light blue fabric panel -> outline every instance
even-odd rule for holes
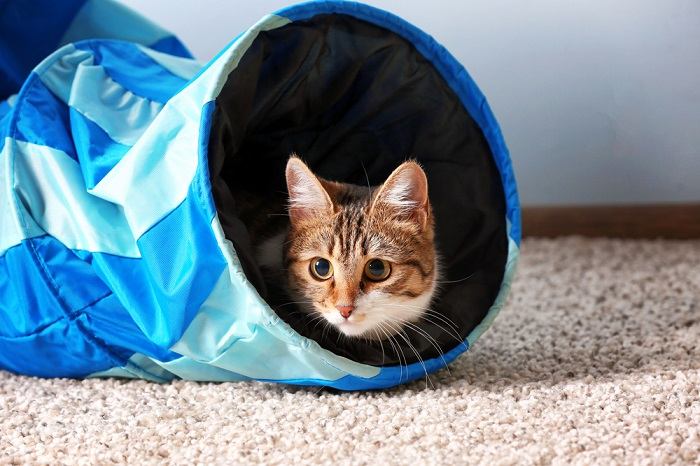
[[[56,52],[37,68],[36,72],[44,85],[71,107],[77,129],[93,128],[82,135],[99,141],[109,152],[101,155],[83,138],[77,138],[76,146],[82,149],[85,178],[89,193],[119,206],[123,210],[136,239],[183,201],[197,166],[197,150],[199,142],[199,109],[184,110],[173,104],[160,116],[164,104],[138,95],[110,78],[104,67],[95,63],[108,61],[109,67],[119,68],[118,60],[128,61],[136,56],[148,58],[151,69],[143,72],[148,76],[164,77],[162,70],[155,70],[159,65],[135,46],[105,42],[103,51],[98,45],[84,43],[81,50],[69,45]],[[185,81],[168,72],[169,79],[163,81],[160,92],[176,93]],[[145,90],[137,80],[121,80],[138,92]],[[158,117],[157,130],[145,134]],[[100,60],[96,60],[93,54],[95,48],[100,49]],[[37,129],[42,127],[37,119],[28,119],[36,124]],[[115,50],[127,51],[124,56],[116,55]],[[56,141],[43,141],[50,146],[56,146]],[[161,199],[157,204],[149,199]]]
[[[176,56],[168,53],[163,53],[148,47],[138,46],[142,53],[146,55],[163,68],[167,70],[171,73],[187,81],[193,78],[202,68],[202,64],[195,60]]]
[[[79,66],[76,71],[74,86],[81,91],[71,93],[68,104],[90,119],[98,123],[111,138],[121,144],[129,146],[135,145],[163,108],[163,104],[137,95],[123,87],[111,78],[101,66]]]
[[[0,257],[4,256],[7,250],[19,244],[25,239],[43,235],[45,232],[28,213],[26,205],[18,200],[15,190],[17,189],[15,175],[15,155],[17,142],[10,138],[5,138],[0,157]]]
[[[126,257],[141,257],[130,227],[119,206],[89,194],[86,190],[82,172],[77,161],[61,151],[44,146],[15,140],[10,147],[14,148],[11,159],[13,163],[15,195],[23,200],[22,204],[27,210],[23,217],[32,219],[41,227],[42,231],[51,235],[69,248],[120,255]]]
[[[143,379],[155,382],[167,382],[176,378],[172,373],[160,367],[160,365],[147,356],[136,353],[129,358],[123,366],[110,368],[106,370],[93,373],[88,377],[115,377],[137,379]]]
[[[35,68],[34,74],[39,76],[44,85],[65,104],[68,104],[75,77],[76,71],[81,65],[89,66],[93,66],[93,55],[88,51],[76,49],[71,43],[56,51]]]

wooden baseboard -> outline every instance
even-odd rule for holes
[[[646,238],[690,239],[700,238],[700,204],[662,204],[656,205],[584,206],[570,206],[522,207],[523,235],[533,237],[552,237],[576,235],[588,237]]]

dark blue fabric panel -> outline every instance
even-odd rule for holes
[[[84,312],[90,318],[90,333],[110,347],[111,352],[124,360],[128,359],[134,352],[155,358],[160,361],[165,362],[182,357],[166,348],[156,345],[147,338],[135,323],[116,295],[111,294],[85,308]]]
[[[22,337],[14,338],[0,337],[0,368],[19,373],[44,377],[83,377],[95,372],[124,365],[126,361],[118,358],[107,351],[97,342],[89,337],[89,333],[82,329],[88,325],[86,316],[81,314],[71,319],[62,319],[36,333]]]
[[[108,75],[120,85],[137,95],[159,102],[164,103],[183,88],[187,81],[165,69],[144,53],[134,44],[127,42],[108,40],[91,40],[75,43],[76,48],[91,52],[94,56],[94,63],[103,67]]]
[[[12,108],[8,103],[7,101],[0,101],[0,122],[8,115]]]
[[[32,250],[33,244],[26,240],[20,244],[9,249],[0,258],[0,337],[15,337],[29,334],[58,320],[65,315],[55,298],[46,285]],[[45,238],[36,238],[35,242],[45,241]]]
[[[443,357],[426,360],[424,364],[416,363],[405,366],[382,367],[379,374],[370,378],[365,378],[349,375],[334,381],[311,379],[293,379],[269,381],[273,382],[307,386],[309,385],[326,386],[345,391],[366,390],[383,389],[425,378],[427,374],[433,373],[454,361],[459,355],[468,350],[468,343],[464,342],[446,353]]]
[[[148,47],[160,52],[166,53],[172,55],[187,58],[193,58],[193,57],[189,50],[174,36],[167,36],[152,44],[148,45]]]
[[[138,326],[149,339],[162,348],[169,348],[178,341],[200,307],[211,292],[226,266],[226,262],[219,249],[210,226],[210,219],[191,191],[185,201],[142,236],[137,243],[143,258],[133,259],[98,253],[94,253],[93,264],[100,275],[127,309]]]
[[[0,259],[0,366],[14,371],[44,376],[80,376],[118,365],[123,366],[130,356],[136,351],[166,362],[181,356],[149,341],[137,326],[124,306],[98,276],[92,265],[93,255],[85,251],[73,252],[49,235],[28,240],[8,250]],[[26,359],[18,359],[9,355],[30,352]],[[81,351],[87,351],[87,359],[83,360],[79,357]],[[60,337],[69,339],[60,344]],[[98,366],[90,358],[97,358]]]
[[[62,151],[77,161],[77,156],[70,132],[70,120],[68,107],[46,87],[35,73],[31,73],[16,101],[16,117],[15,124],[10,129],[10,135],[14,139],[51,147]]]
[[[143,353],[166,361],[179,356],[150,342],[135,324],[131,316],[109,287],[101,280],[93,264],[94,254],[82,250],[79,254],[71,250],[50,236],[44,236],[30,241],[33,251],[40,260],[39,265],[49,286],[38,294],[51,294],[59,300],[64,310],[63,315],[85,314],[89,317],[85,329],[114,354],[125,360],[135,352]],[[20,281],[33,287],[41,277],[33,277],[33,281]]]
[[[74,109],[70,107],[70,123],[78,159],[87,188],[92,189],[122,158],[130,148],[115,141],[97,124]]]
[[[29,1],[15,0],[0,0],[0,100],[4,100],[8,96],[17,92],[33,68],[42,60],[56,49],[64,33],[86,0],[33,0]]]
[[[81,311],[91,304],[111,294],[111,290],[100,279],[90,265],[53,237],[47,235],[26,241],[32,249],[33,254],[38,258],[37,266],[41,268],[43,276],[49,286],[48,292],[52,294],[61,302],[64,313],[73,313]],[[26,285],[33,286],[34,281],[26,281]]]
[[[204,211],[204,215],[210,224],[217,212],[212,192],[211,181],[209,170],[208,157],[208,146],[212,124],[213,115],[216,105],[216,101],[209,101],[202,109],[200,124],[200,132],[198,150],[198,168],[192,184],[192,190],[197,196],[198,200]]]
[[[13,115],[12,108],[4,102],[0,106],[0,153],[4,146],[6,138],[8,134],[11,120]],[[4,104],[4,107],[1,106]]]
[[[78,309],[104,293],[106,289],[99,283],[91,269],[51,236],[44,236],[27,240],[7,251],[0,259],[0,368],[37,376],[82,376],[122,364],[127,360],[112,353],[90,335],[88,318]]]

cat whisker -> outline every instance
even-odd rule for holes
[[[404,308],[413,312],[417,309],[421,313],[424,315],[428,314],[436,318],[443,323],[449,327],[454,332],[458,335],[459,333],[457,324],[446,316],[430,308],[423,308],[418,306],[414,306],[403,304],[385,304],[388,306],[399,306]],[[459,341],[462,338],[456,337]]]
[[[368,174],[364,165],[363,161],[361,159],[359,160],[365,176],[367,183],[368,190],[368,194],[370,197],[371,199],[371,185],[369,179]]]
[[[399,363],[400,375],[399,380],[403,380],[403,366],[401,358],[401,354],[399,353],[399,349],[398,342],[395,344],[394,340],[388,331],[384,327],[383,323],[378,323],[378,327],[386,337],[394,352],[395,356],[399,359]]]
[[[456,324],[444,316],[431,309],[427,309],[416,306],[401,304],[384,304],[382,306],[399,308],[415,315],[419,315],[421,319],[431,323],[449,335],[456,340],[460,342],[462,341],[457,330]],[[446,328],[427,316],[429,315],[436,318],[449,328]]]
[[[452,325],[444,320],[440,318],[440,316],[435,314],[425,313],[419,318],[425,321],[434,325],[438,328],[443,331],[452,338],[456,341],[461,343],[463,339],[459,334],[457,330],[456,326]],[[448,327],[446,327],[440,324],[444,324]],[[437,321],[432,318],[437,318]]]
[[[330,323],[326,321],[326,324],[323,329],[321,335],[321,339],[322,341],[325,337],[325,336],[329,329],[333,328],[332,327]]]
[[[456,283],[468,280],[468,279],[473,277],[476,273],[476,271],[466,277],[460,279],[454,280],[436,280],[435,283],[438,284],[447,284]]]
[[[426,339],[436,350],[439,354],[447,371],[450,376],[452,375],[447,363],[444,357],[444,353],[440,347],[435,339],[422,329],[416,325],[412,323],[407,321],[395,320],[395,321],[404,325],[418,333]]]
[[[428,387],[428,381],[430,384],[433,388],[435,387],[430,379],[428,371],[424,361],[415,347],[410,341],[405,331],[401,328],[396,329],[391,323],[385,322],[388,326],[394,330],[396,335],[401,337],[405,341],[409,348],[414,354],[423,368],[426,378],[426,390]]]
[[[396,328],[392,323],[388,321],[382,322],[387,325],[393,332],[394,336],[401,337],[405,341],[408,346],[413,352],[421,364],[427,377],[427,369],[422,359],[409,340],[401,328]],[[408,366],[407,359],[404,354],[404,361]],[[402,352],[403,354],[403,349],[400,348]]]
[[[385,361],[385,353],[383,344],[381,338],[377,338],[378,341],[380,345],[382,352],[382,362],[381,364],[383,365]],[[376,334],[377,337],[379,337],[378,333],[377,335],[374,329],[371,331]]]
[[[283,307],[288,305],[297,304],[313,304],[313,301],[293,301],[289,302],[274,306],[277,308]]]
[[[311,331],[312,333],[317,328],[319,324],[325,321],[326,321],[323,315],[320,315],[316,316],[308,323],[309,325],[314,322],[316,322],[313,327]]]
[[[439,320],[447,325],[457,333],[459,333],[459,328],[457,324],[453,320],[446,316],[433,309],[426,309],[426,314],[428,314],[439,319]]]

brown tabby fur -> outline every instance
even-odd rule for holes
[[[346,335],[382,339],[398,332],[404,323],[418,321],[432,298],[438,273],[434,237],[434,222],[432,210],[427,197],[427,184],[422,169],[415,161],[405,162],[390,176],[385,184],[377,187],[359,186],[325,180],[315,177],[299,158],[292,157],[288,163],[287,180],[290,193],[290,220],[286,236],[279,235],[279,240],[284,238],[282,270],[287,270],[286,289],[305,311],[322,316]],[[379,282],[368,279],[364,273],[366,263],[375,257],[391,263],[391,273],[387,279]],[[330,260],[334,270],[334,276],[324,281],[314,277],[310,271],[311,262],[318,256]],[[406,200],[393,195],[406,185],[406,179],[417,180],[418,188],[412,187],[415,199]],[[274,269],[269,257],[277,246],[268,241],[258,243],[260,256],[269,256],[259,261]],[[356,309],[350,318],[340,318],[338,305],[354,305]],[[295,197],[295,189],[302,190],[299,197]],[[412,202],[402,206],[401,201]]]

